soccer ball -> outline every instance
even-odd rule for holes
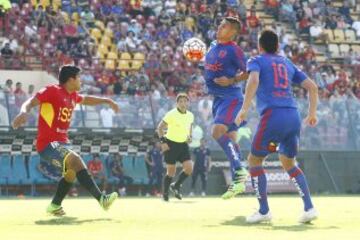
[[[191,38],[186,41],[185,42],[183,46],[183,53],[185,57],[188,61],[194,62],[198,62],[202,60],[205,55],[206,51],[206,44],[201,40],[197,38]]]

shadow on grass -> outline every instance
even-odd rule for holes
[[[35,221],[35,224],[38,225],[80,225],[85,223],[102,222],[112,222],[113,220],[109,218],[105,218],[89,219],[78,220],[78,218],[74,217],[63,217],[59,218],[54,218],[47,220],[39,220]]]
[[[299,232],[311,230],[320,230],[338,229],[338,227],[336,226],[318,226],[315,224],[311,223],[307,224],[303,224],[285,225],[275,225],[272,223],[268,223],[250,224],[246,223],[246,217],[242,216],[238,216],[230,220],[228,220],[220,224],[222,226],[239,226],[250,227],[259,229],[264,230],[270,230],[272,231],[277,230],[295,232]],[[209,225],[206,227],[219,227],[219,225]]]

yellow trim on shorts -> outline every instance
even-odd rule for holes
[[[62,175],[64,176],[66,172],[66,161],[70,154],[73,153],[73,152],[69,150],[69,153],[67,153],[63,160],[63,168]]]

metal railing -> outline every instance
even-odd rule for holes
[[[133,96],[121,95],[112,97],[119,105],[121,109],[120,114],[114,114],[107,106],[82,106],[78,105],[73,112],[71,128],[100,128],[155,129],[157,125],[167,111],[175,107],[175,99],[171,97],[163,97],[159,99],[155,99],[149,96]],[[320,101],[318,110],[319,124],[314,128],[307,127],[303,123],[301,137],[300,148],[304,150],[355,150],[360,149],[360,101],[357,99],[346,99],[340,98],[335,100]],[[191,101],[190,106],[190,110],[194,113],[195,119],[195,126],[199,127],[197,134],[207,138],[212,148],[218,148],[217,143],[211,139],[212,111],[212,97],[202,97]],[[0,126],[5,127],[9,127],[11,122],[19,111],[22,103],[26,98],[0,91]],[[249,149],[251,141],[260,118],[253,108],[249,116],[247,125],[239,130],[239,142],[243,149]],[[38,110],[34,109],[29,116],[28,127],[37,127]],[[299,110],[303,119],[306,117],[308,105],[306,100],[298,99]]]

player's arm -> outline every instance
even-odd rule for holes
[[[164,152],[170,149],[169,148],[169,147],[167,143],[166,142],[166,138],[164,137],[165,133],[165,129],[167,129],[168,125],[163,119],[159,124],[156,131],[159,137],[161,142],[161,146],[162,152]]]
[[[309,104],[308,115],[305,121],[308,125],[313,127],[314,126],[317,124],[317,118],[316,114],[318,102],[318,88],[314,81],[308,78],[301,83],[301,86],[307,90],[309,94]]]
[[[192,132],[193,124],[191,124],[189,134],[187,141],[189,143],[193,142],[192,141]]]
[[[116,102],[109,98],[106,98],[94,96],[82,96],[83,98],[80,104],[84,105],[93,106],[104,104],[108,104],[113,110],[116,114],[117,113],[120,111],[118,104]]]
[[[40,101],[34,96],[33,96],[23,103],[21,107],[20,112],[14,119],[12,123],[12,127],[15,129],[19,128],[27,122],[28,114],[30,113],[31,109],[39,105],[40,103]]]
[[[234,84],[238,83],[242,81],[246,81],[248,79],[249,75],[248,73],[244,72],[239,72],[235,77],[231,78],[226,77],[224,76],[217,78],[214,79],[214,82],[219,85],[223,87],[226,87],[231,85]]]
[[[235,120],[235,123],[238,125],[247,118],[247,115],[252,103],[252,100],[254,97],[258,88],[259,82],[259,72],[254,71],[250,73],[248,82],[247,83],[245,93],[244,101],[242,107]]]

